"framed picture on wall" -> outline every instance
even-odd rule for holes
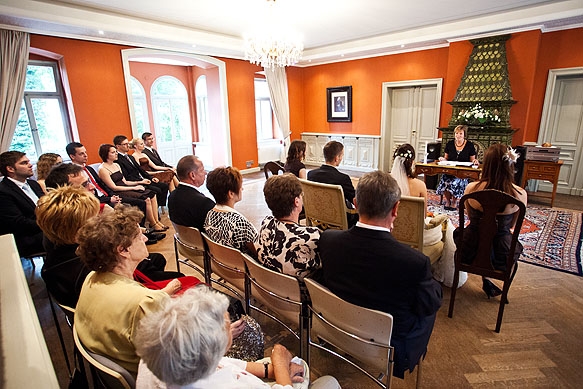
[[[341,87],[337,87],[327,88],[327,122],[352,122],[352,86],[343,86]]]

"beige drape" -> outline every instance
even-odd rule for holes
[[[30,38],[28,33],[8,30],[0,29],[0,152],[8,151],[17,123],[23,98],[29,53]]]
[[[282,153],[281,160],[285,160],[285,155],[289,146],[290,130],[290,121],[289,102],[287,80],[285,67],[276,66],[273,68],[264,68],[272,106],[276,119],[283,133],[284,145],[284,149]]]

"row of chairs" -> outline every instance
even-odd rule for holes
[[[252,310],[262,313],[280,324],[296,337],[299,343],[300,356],[310,364],[309,346],[326,351],[350,364],[373,380],[377,384],[384,388],[390,387],[392,374],[394,349],[390,344],[393,318],[390,314],[357,306],[342,300],[316,281],[309,279],[304,280],[310,295],[310,301],[303,300],[298,279],[266,268],[251,257],[235,249],[219,244],[194,228],[173,224],[175,231],[175,250],[177,266],[186,265],[198,271],[209,285],[225,288],[244,301],[248,313]],[[292,327],[299,328],[296,332]]]

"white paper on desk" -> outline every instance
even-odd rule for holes
[[[464,162],[454,161],[450,161],[444,160],[446,161],[440,161],[439,160],[438,165],[447,166],[466,166],[468,167],[473,165],[473,162]]]

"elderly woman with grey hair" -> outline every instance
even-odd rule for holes
[[[171,388],[263,388],[292,389],[292,382],[303,383],[303,365],[296,363],[287,349],[279,344],[275,345],[269,362],[250,362],[224,357],[225,353],[231,345],[232,339],[229,315],[227,311],[228,301],[226,297],[202,285],[185,292],[183,296],[166,300],[159,311],[151,313],[142,320],[136,338],[137,353],[141,358],[136,386],[138,389]],[[338,383],[333,377],[325,376],[315,381],[310,387],[324,389],[340,388]],[[260,379],[273,379],[276,383],[272,386]]]

